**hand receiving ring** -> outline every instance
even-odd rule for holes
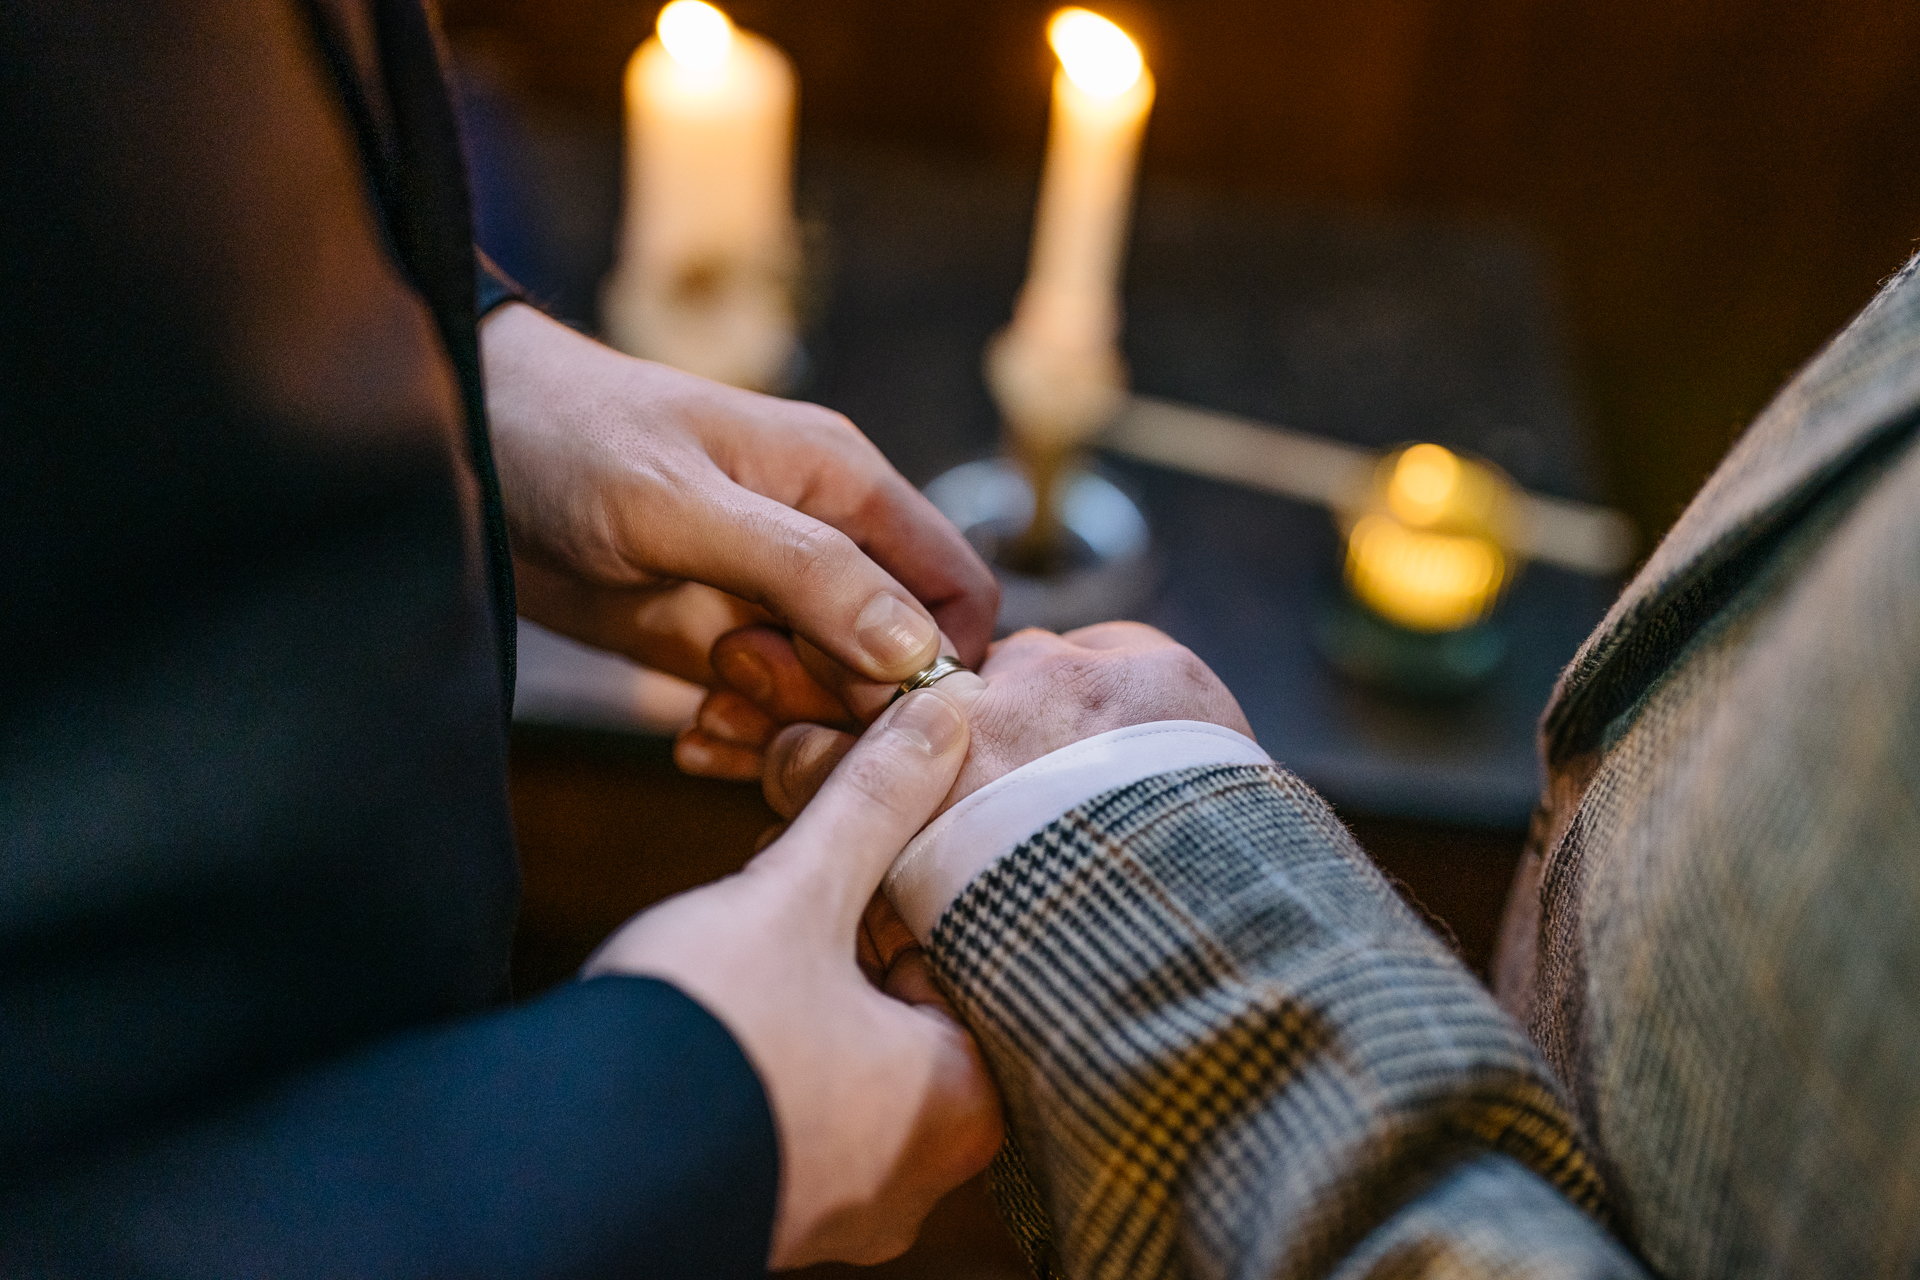
[[[930,664],[901,683],[890,702],[916,690],[927,688],[949,675],[970,670],[955,657],[948,655],[940,655]]]

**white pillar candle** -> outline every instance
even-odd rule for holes
[[[662,9],[654,36],[641,45],[628,64],[625,86],[627,119],[626,198],[617,264],[602,297],[605,336],[620,349],[738,385],[773,388],[790,365],[795,341],[791,288],[798,260],[791,191],[796,78],[786,57],[767,41],[733,27],[723,12],[698,0],[676,0]]]
[[[1054,77],[1049,136],[1028,275],[1016,314],[1015,331],[1045,345],[1084,348],[1113,344],[1120,330],[1118,290],[1139,146],[1155,87],[1135,45],[1118,26],[1084,9],[1061,10],[1049,25],[1049,38],[1062,64]]]
[[[1014,431],[1072,440],[1098,427],[1120,406],[1125,376],[1118,354],[1120,323],[1119,285],[1141,138],[1154,95],[1154,82],[1132,40],[1115,24],[1085,9],[1066,8],[1053,17],[1047,34],[1061,64],[1054,79],[1048,142],[1028,272],[1009,327],[989,353],[989,377]]]

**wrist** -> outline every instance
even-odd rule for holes
[[[1232,729],[1200,720],[1166,720],[1115,729],[1077,741],[1012,770],[968,795],[927,826],[897,857],[884,883],[889,898],[916,938],[927,943],[940,916],[968,883],[999,859],[1066,813],[1099,796],[1159,774],[1202,765],[1272,763],[1255,741]]]

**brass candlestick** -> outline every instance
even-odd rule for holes
[[[1055,577],[1066,568],[1065,530],[1060,517],[1061,482],[1079,456],[1074,449],[1024,444],[1016,439],[1011,441],[1014,460],[1026,477],[1033,494],[1033,514],[1027,526],[999,556],[1001,563],[1016,572],[1039,578]]]
[[[1135,501],[1086,463],[1086,445],[1126,403],[1124,367],[1112,348],[1075,352],[1022,339],[1016,326],[990,342],[985,359],[987,380],[1003,415],[1003,457],[960,465],[932,482],[926,493],[991,562],[1003,588],[999,630],[1003,633],[1031,625],[1059,631],[1132,614],[1145,604],[1154,580],[1148,527]]]
[[[1126,366],[1111,345],[1064,346],[1030,338],[1016,325],[995,336],[985,352],[985,377],[1003,418],[1007,452],[1024,474],[1033,493],[1033,513],[1027,528],[1002,553],[1007,568],[1039,578],[1057,576],[1069,566],[1060,506],[1065,482],[1076,468],[1087,442],[1113,420],[1126,402]]]

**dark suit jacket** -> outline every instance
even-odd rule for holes
[[[502,1005],[518,880],[504,777],[503,652],[513,624],[505,540],[486,450],[465,185],[429,28],[412,0],[205,0],[127,4],[29,1],[0,9],[5,182],[0,188],[0,440],[0,1017],[0,1271],[7,1274],[421,1276],[757,1273],[764,1263],[778,1171],[771,1116],[750,1064],[712,1016],[664,983],[602,978],[517,1007]]]

